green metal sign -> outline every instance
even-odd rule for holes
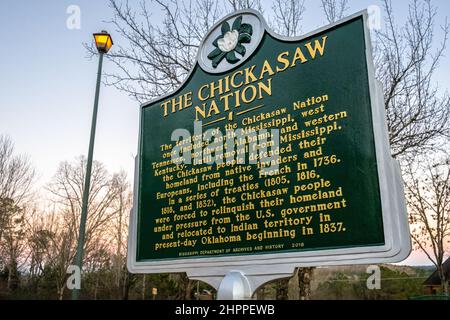
[[[142,105],[139,150],[136,169],[135,203],[130,226],[129,269],[133,272],[167,272],[185,271],[195,274],[197,268],[215,270],[219,275],[231,268],[252,268],[266,264],[293,266],[399,261],[405,258],[410,249],[402,191],[397,167],[390,158],[383,111],[373,73],[366,14],[359,14],[300,38],[283,38],[270,32],[260,15],[252,11],[243,11],[228,16],[211,29],[200,46],[198,60],[186,81],[173,93]]]

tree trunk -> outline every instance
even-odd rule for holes
[[[448,280],[446,276],[445,271],[442,264],[441,263],[439,270],[439,275],[441,282],[442,291],[444,295],[448,296]]]
[[[311,283],[313,275],[314,268],[313,267],[309,267],[307,268],[298,268],[297,274],[298,276],[298,284],[299,296],[299,300],[309,300],[311,295]]]
[[[17,267],[17,262],[13,259],[12,259],[8,266],[8,283],[7,285],[9,290],[14,291],[18,288],[19,282],[19,277]]]
[[[450,295],[449,294],[448,289],[448,281],[446,277],[444,280],[443,287],[443,291],[446,296]]]
[[[125,279],[124,280],[123,290],[122,297],[123,300],[128,300],[129,298],[129,292],[131,285],[131,281],[130,277],[131,275],[127,272],[125,272],[124,275]]]
[[[146,283],[146,276],[144,273],[143,277],[142,290],[142,300],[145,300]]]
[[[186,279],[185,294],[184,299],[187,300],[191,300],[191,295],[193,284],[194,282],[188,279],[186,275]]]
[[[260,287],[257,291],[256,296],[258,300],[265,300],[265,287],[264,285]]]
[[[65,285],[63,284],[60,289],[58,295],[59,293],[59,295],[58,299],[61,300],[63,300],[64,295]]]
[[[97,300],[98,286],[99,279],[99,275],[97,273],[96,277],[94,291],[94,300]]]
[[[192,281],[190,280],[189,279],[185,273],[178,273],[174,279],[176,279],[175,281],[177,284],[177,293],[175,297],[173,298],[176,300],[191,300]]]
[[[122,262],[121,250],[122,238],[122,222],[123,208],[122,189],[121,191],[119,201],[120,201],[119,210],[119,218],[117,234],[118,238],[116,252],[116,266],[117,270],[116,277],[116,283],[118,290],[119,293],[120,291],[121,282]]]
[[[286,278],[282,279],[276,280],[276,300],[288,300],[288,288],[289,278]]]

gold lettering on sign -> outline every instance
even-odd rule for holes
[[[343,134],[351,113],[338,103],[339,99],[326,91],[293,93],[301,96],[289,96],[277,91],[277,77],[282,73],[287,74],[326,55],[328,36],[321,36],[276,54],[257,65],[246,66],[216,80],[198,84],[195,90],[164,100],[160,104],[164,118],[169,119],[171,115],[190,109],[190,114],[197,120],[217,123],[218,119],[229,119],[228,127],[259,132],[254,136],[249,135],[235,141],[236,149],[226,151],[234,155],[264,146],[264,151],[251,153],[248,158],[257,164],[219,163],[209,164],[205,161],[199,166],[172,163],[170,159],[172,150],[179,147],[192,152],[192,158],[198,157],[203,160],[205,154],[201,149],[213,141],[203,141],[203,136],[195,135],[178,142],[159,145],[160,157],[148,167],[156,183],[163,187],[153,194],[146,195],[157,204],[158,212],[152,213],[154,239],[151,250],[169,255],[175,253],[181,257],[298,249],[312,249],[316,240],[328,240],[328,234],[348,232],[344,217],[353,204],[344,185],[330,174],[331,169],[342,167],[342,157],[335,145],[335,137]],[[260,132],[260,129],[279,128],[280,144],[279,149],[271,149],[270,131]],[[265,103],[264,98],[283,95],[283,105]],[[276,154],[280,156],[268,164],[261,160]],[[270,175],[261,174],[261,168],[271,169]],[[224,135],[222,143],[230,139]],[[261,143],[258,147],[250,142]]]
[[[262,99],[266,96],[271,96],[271,82],[273,77],[289,68],[293,68],[299,65],[307,63],[325,55],[328,36],[324,36],[319,39],[315,39],[290,51],[285,51],[278,54],[275,61],[265,60],[261,66],[253,65],[242,70],[238,70],[229,75],[215,81],[201,85],[195,94],[199,102],[194,106],[195,114],[195,120],[201,121],[231,110],[231,109],[240,107],[242,103],[248,104],[257,99]],[[162,113],[165,118],[172,114],[185,110],[193,106],[192,96],[193,92],[189,92],[182,95],[164,101],[160,103]]]

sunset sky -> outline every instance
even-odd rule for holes
[[[111,33],[116,45],[121,42],[112,25],[106,22],[113,16],[106,0],[89,1],[85,0],[27,0],[1,0],[0,5],[0,38],[2,42],[0,57],[0,134],[8,134],[15,143],[17,152],[28,154],[38,173],[37,186],[43,186],[51,179],[59,163],[87,153],[97,68],[97,59],[89,60],[83,43],[92,41],[92,33],[105,29]],[[115,88],[102,86],[101,91],[94,159],[102,161],[111,172],[124,169],[132,179],[137,148],[139,104]],[[305,0],[307,12],[301,26],[304,33],[309,32],[325,24],[325,19],[316,0]],[[438,71],[436,79],[442,90],[450,88],[450,58],[447,53]],[[81,10],[81,28],[73,30],[67,28],[66,23],[69,15],[66,11],[70,5],[77,5]],[[381,5],[381,1],[350,0],[348,14],[364,9],[370,5]],[[450,14],[450,2],[446,0],[433,1],[439,8],[437,21],[443,23],[445,15]],[[401,23],[401,17],[407,14],[407,1],[394,1],[396,15]],[[428,260],[416,251],[404,264],[429,264]],[[442,32],[437,25],[436,36],[439,42],[442,38]],[[156,22],[162,16],[159,10],[153,12]],[[113,66],[105,60],[104,69],[110,71]],[[268,5],[265,10],[271,11]]]

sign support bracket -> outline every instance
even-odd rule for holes
[[[190,272],[187,272],[189,279],[202,281],[209,284],[217,290],[217,300],[252,300],[256,298],[253,295],[259,287],[273,280],[293,277],[295,268],[291,266],[286,266],[282,270],[272,274],[256,272],[253,270],[245,268],[234,269],[224,272],[219,272],[216,276],[211,273],[207,275]]]
[[[248,279],[244,273],[240,271],[233,270],[227,273],[221,282],[218,289],[217,298],[219,300],[250,300],[252,295],[250,284]]]

